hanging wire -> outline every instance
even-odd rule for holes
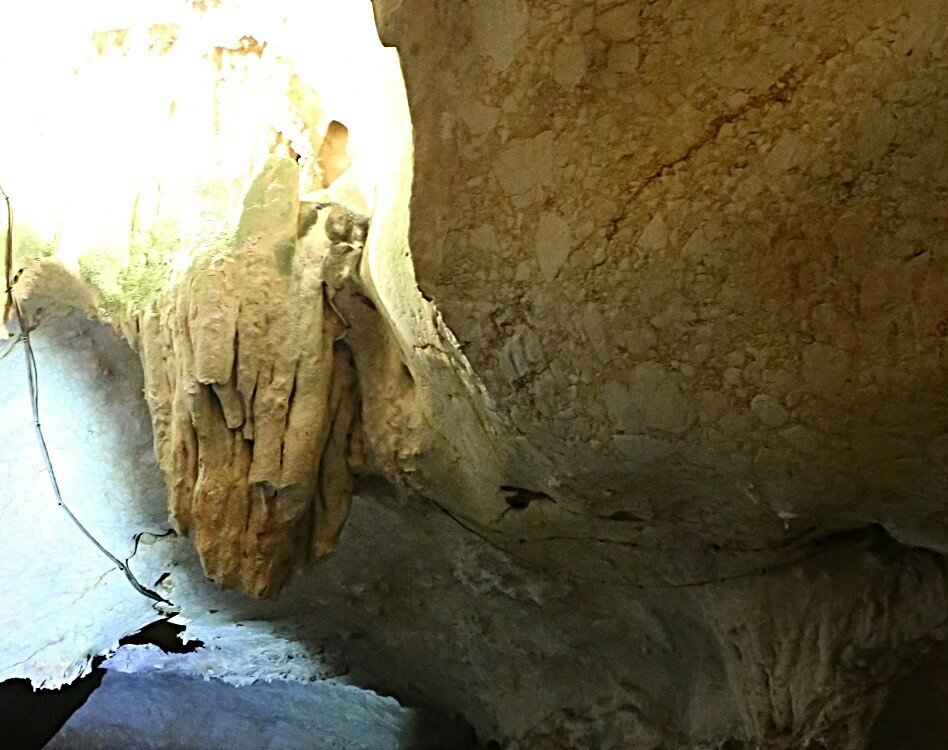
[[[6,203],[7,215],[7,229],[5,250],[6,300],[4,307],[3,321],[9,320],[10,311],[14,312],[20,329],[19,340],[23,344],[33,420],[34,430],[46,470],[57,503],[83,535],[124,574],[130,585],[141,595],[158,603],[172,604],[168,600],[142,585],[132,573],[127,563],[122,562],[95,538],[92,534],[81,522],[64,501],[58,483],[48,450],[40,420],[39,407],[39,387],[37,366],[30,338],[30,328],[13,288],[15,278],[12,271],[13,259],[13,215],[11,199],[0,185],[0,193]],[[141,535],[137,535],[135,547],[137,552],[138,541]],[[4,356],[12,349],[12,343]]]

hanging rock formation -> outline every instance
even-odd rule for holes
[[[231,137],[247,157],[230,171],[212,159],[196,190],[222,227],[201,240],[188,221],[164,239],[160,231],[174,171],[131,206],[133,237],[151,227],[148,251],[120,245],[129,258],[79,253],[79,276],[141,356],[157,454],[176,527],[194,539],[207,575],[220,586],[271,598],[304,568],[320,582],[319,633],[357,633],[342,646],[382,688],[462,712],[482,737],[516,748],[863,748],[892,683],[945,635],[948,535],[948,393],[945,234],[946,11],[935,2],[877,0],[856,4],[513,0],[373,2],[381,42],[398,51],[406,89],[391,75],[359,99],[317,64],[300,76],[263,34],[217,49],[212,74],[214,121],[207,151]],[[43,305],[43,274],[67,273],[37,244],[18,290],[33,308]],[[319,100],[319,74],[341,91],[349,119]],[[243,85],[268,93],[225,107],[217,100]],[[373,503],[345,525],[355,486]]]
[[[350,445],[357,418],[357,382],[342,318],[325,303],[354,282],[340,277],[332,262],[341,253],[360,256],[367,223],[337,206],[311,207],[301,236],[298,169],[292,159],[270,159],[247,193],[237,232],[215,253],[202,253],[173,280],[152,311],[138,319],[138,345],[145,368],[145,389],[155,428],[156,455],[168,481],[170,514],[178,530],[194,537],[209,577],[226,587],[236,587],[258,596],[277,592],[296,563],[330,553],[346,516],[351,493]]]

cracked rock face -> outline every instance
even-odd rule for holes
[[[27,270],[16,288],[29,312],[58,305],[89,308],[112,322],[137,350],[172,522],[193,540],[204,572],[217,586],[271,601],[236,604],[179,571],[167,579],[186,600],[196,628],[218,626],[227,615],[281,624],[344,662],[363,685],[465,716],[481,738],[512,748],[862,748],[894,682],[945,632],[948,530],[945,214],[945,10],[913,0],[813,7],[806,3],[599,2],[378,0],[373,4],[380,41],[397,51],[405,88],[395,74],[393,50],[379,50],[379,82],[360,79],[362,111],[320,65],[289,62],[312,47],[306,37],[259,32],[207,54],[214,86],[199,94],[215,105],[206,150],[243,154],[235,165],[217,157],[185,177],[169,167],[130,204],[113,203],[122,231],[120,268],[65,224],[82,282],[50,283],[69,271],[34,241],[17,248]],[[185,41],[158,45],[151,27],[146,59],[162,71]],[[115,33],[101,38],[96,65],[109,68],[108,50],[135,46]],[[199,207],[177,215],[166,206],[175,185]]]
[[[299,239],[298,170],[294,160],[273,158],[248,190],[238,228],[218,254],[200,254],[172,283],[153,311],[138,318],[137,344],[145,367],[145,390],[155,428],[156,456],[168,480],[170,513],[178,531],[193,536],[209,577],[222,585],[260,596],[277,592],[295,564],[330,553],[347,514],[351,492],[350,437],[357,409],[355,376],[351,354],[343,339],[344,320],[324,303],[324,285],[351,286],[330,263],[339,252],[360,253],[359,247],[330,242],[349,239],[356,226],[344,213],[334,217],[328,205]]]

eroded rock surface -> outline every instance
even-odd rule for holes
[[[232,170],[216,165],[197,186],[165,173],[131,202],[132,240],[121,235],[119,260],[66,231],[97,306],[138,349],[173,521],[194,539],[205,571],[218,585],[265,598],[285,589],[282,601],[241,604],[180,574],[171,577],[200,629],[199,602],[218,600],[263,622],[310,620],[307,638],[343,655],[366,685],[464,714],[481,736],[512,747],[862,748],[892,683],[945,632],[948,529],[945,217],[945,10],[918,0],[837,4],[515,0],[456,3],[380,0],[374,4],[380,36],[399,52],[408,95],[388,78],[344,126],[262,32],[213,49],[212,103],[209,151],[235,142],[248,153]],[[200,241],[196,220],[162,224],[169,184],[198,199],[222,229]],[[40,307],[43,274],[67,272],[35,241],[19,250],[29,269],[17,291]],[[247,111],[224,96],[246,85],[261,93]],[[125,35],[110,31],[98,54],[131,49]],[[148,56],[166,54],[150,35]],[[360,488],[349,525],[352,487]]]
[[[414,128],[416,164],[412,198],[411,246],[421,288],[436,303],[501,415],[551,462],[539,479],[519,464],[504,483],[543,491],[556,501],[504,516],[502,530],[526,540],[519,552],[574,568],[577,550],[541,540],[576,536],[616,542],[599,546],[609,563],[588,562],[599,576],[630,570],[677,581],[750,570],[772,552],[834,530],[875,522],[905,542],[945,551],[948,486],[944,454],[948,417],[946,361],[945,158],[946,13],[943,6],[911,0],[840,4],[605,1],[497,0],[440,7],[418,0],[375,2],[381,37],[401,52]]]
[[[356,374],[344,336],[346,323],[330,306],[337,290],[349,284],[331,264],[336,255],[359,255],[366,231],[337,206],[313,207],[306,234],[300,238],[299,174],[294,160],[273,158],[249,189],[237,230],[215,253],[202,248],[159,298],[155,310],[138,317],[136,342],[145,366],[145,390],[155,427],[156,455],[168,481],[170,514],[178,530],[194,537],[209,576],[221,585],[263,595],[277,592],[296,563],[330,553],[346,516],[351,492],[350,439],[358,409]]]

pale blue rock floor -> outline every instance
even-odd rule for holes
[[[470,731],[425,712],[400,706],[397,701],[333,681],[298,682],[286,681],[262,682],[240,687],[219,680],[157,671],[140,673],[108,671],[100,685],[46,747],[50,750],[402,750],[452,750],[473,747]]]

